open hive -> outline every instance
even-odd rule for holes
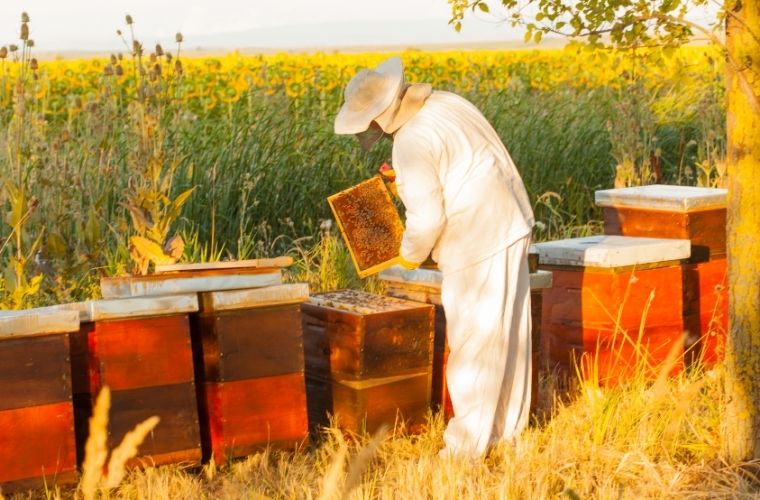
[[[357,432],[365,429],[371,433],[384,424],[392,426],[399,416],[414,426],[423,423],[430,401],[432,360],[433,306],[350,290],[343,290],[314,295],[303,307],[304,347],[305,352],[307,397],[310,425],[328,425],[328,415],[336,416],[340,427]]]
[[[328,200],[358,273],[360,277],[366,277],[396,263],[404,229],[396,208],[387,189],[379,175],[334,195],[330,196]]]

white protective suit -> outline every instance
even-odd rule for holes
[[[516,436],[526,426],[530,401],[531,361],[530,322],[530,295],[527,256],[529,238],[534,219],[524,185],[506,149],[495,131],[475,106],[463,98],[448,92],[434,91],[418,111],[394,134],[392,160],[399,196],[406,207],[406,227],[401,246],[401,258],[411,262],[423,262],[431,252],[443,274],[442,300],[447,320],[447,337],[450,350],[446,376],[455,414],[444,433],[445,453],[479,456],[498,441]]]

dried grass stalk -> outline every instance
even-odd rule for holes
[[[89,435],[85,447],[85,457],[83,465],[83,473],[80,486],[83,497],[87,500],[94,499],[108,453],[107,445],[108,427],[108,414],[111,402],[110,389],[105,385],[98,395],[89,424]]]
[[[157,426],[160,420],[159,416],[153,416],[138,424],[133,430],[126,434],[118,447],[113,450],[108,465],[108,473],[104,483],[104,488],[108,489],[118,486],[124,478],[126,469],[126,462],[137,454],[138,448],[142,443],[147,435]]]

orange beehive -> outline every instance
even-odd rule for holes
[[[212,457],[218,465],[230,458],[239,457],[268,447],[291,449],[306,439],[308,430],[304,367],[304,353],[300,304],[308,299],[308,284],[289,284],[253,289],[200,293],[200,312],[192,317],[196,376],[199,392],[204,459]]]
[[[684,264],[684,319],[689,336],[687,342],[690,358],[699,359],[708,365],[722,359],[727,329],[726,254],[726,211],[727,189],[678,186],[654,185],[597,191],[595,196],[597,205],[602,207],[605,223],[605,233],[623,235],[690,239],[692,250],[690,261]]]
[[[182,295],[98,300],[52,306],[49,310],[73,310],[79,313],[81,324],[77,332],[71,334],[71,365],[78,454],[79,461],[84,460],[84,448],[89,430],[88,421],[98,394],[105,385],[111,389],[111,405],[109,416],[108,448],[114,449],[134,426],[153,415],[161,420],[139,447],[139,453],[129,464],[135,466],[145,463],[158,465],[173,463],[198,464],[201,458],[200,436],[188,313],[198,310],[197,294]]]
[[[430,386],[432,362],[433,322],[433,306],[409,301],[348,290],[316,294],[303,307],[304,342],[308,411],[311,426],[326,425],[330,414],[336,416],[342,428],[356,432],[363,430],[374,431],[383,424],[392,426],[399,416],[413,426],[422,424],[430,403]]]
[[[441,293],[442,273],[435,269],[419,269],[407,271],[397,265],[381,272],[379,276],[386,286],[386,295],[435,305],[435,331],[432,376],[431,408],[443,410],[445,420],[451,418],[454,413],[447,389],[445,374],[449,351],[446,336],[446,323],[445,314],[441,302]],[[551,286],[552,276],[550,272],[537,270],[530,275],[532,329],[531,333],[532,351],[532,409],[538,399],[538,377],[540,365],[542,289]]]
[[[6,312],[0,315],[0,491],[6,494],[22,490],[75,483],[77,478],[75,440],[68,333],[79,329],[79,315],[73,311],[51,312],[32,309],[13,313]]]
[[[587,378],[598,378],[601,384],[615,383],[641,372],[648,376],[659,372],[671,352],[677,357],[672,371],[681,370],[685,330],[682,312],[682,272],[681,261],[689,257],[689,240],[676,240],[614,236],[596,236],[535,244],[540,254],[540,267],[553,271],[553,285],[543,293],[543,357],[553,366],[572,374],[574,360],[581,360],[580,367]]]
[[[384,183],[379,175],[327,198],[334,214],[359,276],[366,277],[396,263],[404,229],[396,208]]]

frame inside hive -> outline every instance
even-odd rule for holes
[[[340,231],[347,246],[358,274],[362,278],[378,272],[398,262],[399,250],[404,230],[399,214],[383,181],[378,175],[364,182],[328,197],[328,201],[338,224]]]

